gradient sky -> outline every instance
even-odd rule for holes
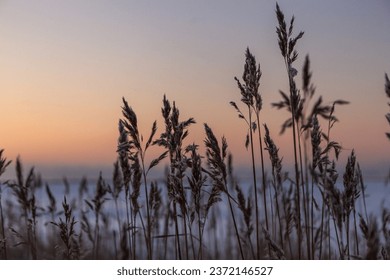
[[[286,163],[291,162],[291,135],[278,136],[280,126],[289,114],[271,108],[270,104],[279,100],[278,89],[287,90],[288,86],[283,60],[278,49],[276,33],[275,1],[256,0],[234,1],[113,1],[0,0],[0,148],[4,148],[6,157],[15,160],[19,154],[27,165],[33,165],[45,176],[78,176],[84,172],[96,172],[110,166],[116,159],[117,124],[121,114],[121,97],[125,97],[136,112],[144,135],[148,135],[153,120],[157,119],[160,129],[163,125],[160,115],[163,94],[177,103],[183,118],[194,117],[198,123],[191,128],[188,140],[203,145],[203,123],[207,122],[218,136],[226,136],[237,165],[249,162],[249,156],[244,147],[246,128],[229,105],[229,101],[240,101],[240,94],[233,78],[242,76],[245,48],[249,47],[260,63],[263,74],[260,89],[264,99],[263,122],[267,123]],[[384,90],[384,72],[390,73],[390,2],[386,0],[362,1],[286,1],[278,1],[287,18],[296,15],[295,32],[302,30],[306,33],[297,46],[300,56],[295,65],[300,72],[305,54],[310,54],[314,82],[317,87],[317,95],[322,95],[325,101],[344,99],[350,101],[350,105],[337,108],[336,114],[340,120],[332,133],[334,140],[339,141],[345,149],[340,160],[343,166],[350,151],[354,148],[367,176],[377,173],[384,177],[390,163],[390,145],[384,134],[389,128],[385,119],[388,108]]]

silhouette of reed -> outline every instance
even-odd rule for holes
[[[344,149],[333,137],[332,129],[339,121],[335,110],[350,103],[341,99],[325,103],[324,97],[315,95],[309,56],[305,57],[302,69],[302,85],[298,85],[297,61],[298,57],[297,44],[304,34],[300,32],[294,37],[295,17],[286,24],[285,15],[276,3],[277,39],[287,73],[288,87],[286,91],[280,90],[281,101],[272,103],[272,107],[288,111],[288,117],[281,125],[281,133],[291,132],[293,172],[289,174],[289,166],[283,166],[283,158],[273,135],[275,129],[262,122],[263,94],[260,87],[261,69],[248,47],[245,52],[245,61],[242,81],[235,77],[244,109],[234,102],[229,102],[244,122],[247,132],[245,145],[249,152],[249,166],[252,177],[249,184],[234,172],[233,158],[225,137],[218,138],[208,124],[204,124],[204,143],[188,143],[188,136],[195,121],[192,117],[182,120],[178,106],[164,95],[161,109],[163,128],[159,131],[157,121],[153,122],[149,136],[145,139],[138,126],[138,116],[125,98],[122,99],[122,117],[118,123],[117,159],[114,161],[112,179],[103,178],[101,172],[95,182],[82,178],[78,186],[63,178],[63,193],[48,182],[44,183],[33,167],[25,174],[20,156],[15,161],[16,178],[3,182],[2,176],[11,163],[4,155],[4,150],[0,150],[0,259],[263,259],[388,259],[390,252],[390,210],[382,206],[380,218],[367,213],[366,189],[356,150],[350,151],[343,174],[339,174],[339,155]],[[150,174],[151,170],[161,171],[165,165],[165,172],[157,179]],[[385,92],[390,99],[390,81],[385,74]],[[153,148],[159,153],[155,158],[150,158],[148,151]],[[390,113],[385,115],[390,124]],[[62,208],[56,205],[62,199]]]

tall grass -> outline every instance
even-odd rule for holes
[[[315,95],[309,56],[305,57],[302,69],[302,85],[298,84],[298,43],[305,33],[293,36],[295,21],[293,16],[287,25],[283,11],[276,4],[277,40],[287,74],[288,90],[280,90],[281,100],[271,104],[274,108],[287,110],[289,116],[282,125],[281,133],[291,132],[293,171],[289,174],[273,136],[275,129],[262,122],[263,99],[260,80],[262,74],[258,63],[248,47],[245,52],[245,61],[242,81],[235,77],[244,109],[234,102],[229,102],[244,121],[247,132],[245,145],[249,152],[249,166],[252,176],[250,186],[234,172],[233,159],[225,137],[218,139],[209,125],[204,123],[204,143],[188,143],[188,136],[195,121],[192,117],[182,120],[178,106],[164,95],[161,110],[163,128],[159,131],[157,121],[153,122],[148,137],[144,138],[138,126],[138,116],[125,98],[122,99],[122,117],[119,121],[117,154],[111,179],[103,178],[101,172],[96,181],[81,180],[78,190],[71,189],[76,185],[63,179],[64,192],[43,181],[33,167],[25,175],[21,158],[17,158],[15,164],[16,178],[8,181],[0,180],[0,259],[258,259],[388,259],[390,252],[390,211],[383,207],[381,218],[367,214],[365,185],[357,156],[359,151],[352,150],[345,165],[343,174],[339,174],[339,156],[343,149],[333,136],[332,129],[340,121],[336,116],[336,109],[349,103],[341,99],[329,102]],[[0,177],[11,164],[3,155],[5,150],[0,150]],[[390,81],[385,74],[385,92],[390,99]],[[151,170],[161,171],[165,165],[165,172],[158,178],[151,176]],[[150,158],[150,148],[158,152],[155,158]],[[58,199],[62,200],[62,208],[56,206]],[[360,203],[364,206],[362,210],[356,206]]]
[[[4,213],[3,209],[2,200],[3,184],[8,182],[4,182],[0,181],[0,230],[1,236],[0,240],[1,256],[3,259],[7,259],[7,247],[6,243],[5,226]],[[4,150],[2,148],[0,151],[0,177],[5,172],[6,168],[10,165],[11,161],[8,161],[3,155]]]
[[[262,108],[262,98],[259,92],[260,80],[262,74],[260,69],[260,65],[257,66],[256,60],[254,56],[250,51],[248,47],[245,54],[246,59],[245,61],[244,72],[242,76],[244,83],[242,85],[238,78],[234,77],[241,92],[241,101],[247,106],[248,112],[247,116],[241,111],[235,102],[231,101],[230,104],[235,108],[238,113],[239,118],[244,119],[248,127],[248,131],[245,144],[247,149],[249,144],[250,146],[253,180],[253,185],[255,197],[255,216],[256,220],[255,224],[256,229],[257,251],[257,258],[260,258],[259,225],[259,206],[257,182],[254,143],[254,134],[257,129],[258,135],[261,164],[262,185],[264,213],[266,224],[266,229],[269,230],[268,213],[266,187],[266,181],[264,164],[263,149],[260,120],[260,112]],[[256,121],[253,121],[253,113],[256,117]]]

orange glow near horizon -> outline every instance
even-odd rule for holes
[[[261,122],[267,124],[286,164],[292,163],[292,144],[290,131],[280,137],[280,126],[289,115],[286,111],[279,111],[271,107],[271,103],[281,100],[277,90],[289,91],[284,66],[277,44],[275,26],[274,3],[267,1],[248,1],[244,4],[233,1],[224,1],[220,3],[183,3],[179,1],[168,7],[157,1],[152,7],[145,3],[130,3],[119,1],[115,4],[97,3],[91,6],[76,1],[59,5],[44,1],[33,5],[28,2],[23,5],[14,2],[0,3],[0,99],[1,103],[0,126],[1,135],[0,148],[5,150],[5,157],[14,160],[19,154],[24,161],[37,165],[53,166],[78,165],[83,166],[110,165],[116,160],[117,130],[118,120],[121,116],[122,97],[126,98],[137,114],[141,132],[147,139],[153,121],[158,120],[158,136],[163,130],[160,108],[164,94],[179,107],[182,120],[192,117],[198,122],[190,128],[188,144],[194,142],[203,147],[204,134],[203,123],[207,122],[220,140],[225,135],[237,166],[249,165],[249,155],[244,147],[246,128],[228,102],[233,101],[240,105],[240,94],[233,77],[241,78],[244,64],[244,51],[248,45],[260,64],[263,73],[260,88],[263,98]],[[299,58],[295,65],[298,70],[297,85],[301,84],[301,69],[305,54],[310,53],[313,81],[317,88],[316,96],[322,95],[327,103],[337,99],[349,100],[352,104],[336,108],[336,114],[340,121],[332,130],[332,137],[345,148],[342,155],[344,161],[353,148],[364,166],[375,168],[380,165],[388,169],[390,154],[389,144],[384,133],[390,130],[385,119],[388,108],[383,88],[385,71],[390,73],[388,48],[390,40],[387,30],[390,23],[386,11],[390,11],[389,3],[365,3],[359,9],[336,3],[321,3],[321,14],[317,5],[301,2],[278,1],[288,18],[295,13],[295,32],[305,30],[305,37],[298,42]],[[162,149],[154,148],[149,157],[157,156]]]

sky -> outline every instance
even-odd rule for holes
[[[202,147],[204,138],[203,123],[208,123],[218,137],[225,135],[237,166],[245,167],[251,160],[244,146],[247,128],[229,105],[230,101],[240,102],[240,93],[234,80],[235,76],[242,78],[245,50],[248,46],[261,66],[262,74],[260,89],[264,104],[261,114],[262,123],[267,123],[287,167],[292,161],[291,133],[279,136],[280,126],[288,116],[287,112],[273,109],[270,103],[280,101],[278,90],[288,91],[288,82],[283,60],[278,47],[276,32],[275,2],[262,0],[224,1],[114,1],[0,0],[0,148],[5,149],[4,156],[14,161],[19,155],[26,166],[34,166],[45,177],[97,175],[100,169],[109,173],[115,160],[118,135],[118,121],[121,116],[122,96],[126,99],[137,114],[141,131],[147,138],[153,121],[157,120],[160,134],[163,128],[160,110],[164,94],[179,107],[182,120],[193,116],[197,123],[190,128],[188,144],[195,142]],[[295,14],[295,34],[302,30],[306,33],[296,46],[300,56],[294,66],[298,69],[297,84],[301,85],[300,75],[305,55],[309,53],[317,97],[321,95],[328,104],[337,99],[349,100],[351,105],[336,108],[336,114],[340,121],[332,131],[332,138],[344,147],[340,161],[342,167],[353,148],[366,176],[385,176],[390,164],[390,144],[384,133],[390,130],[385,118],[389,109],[384,91],[384,73],[390,73],[390,2],[386,0],[362,1],[321,1],[278,1],[288,20]],[[161,149],[153,147],[150,157],[161,153]]]

